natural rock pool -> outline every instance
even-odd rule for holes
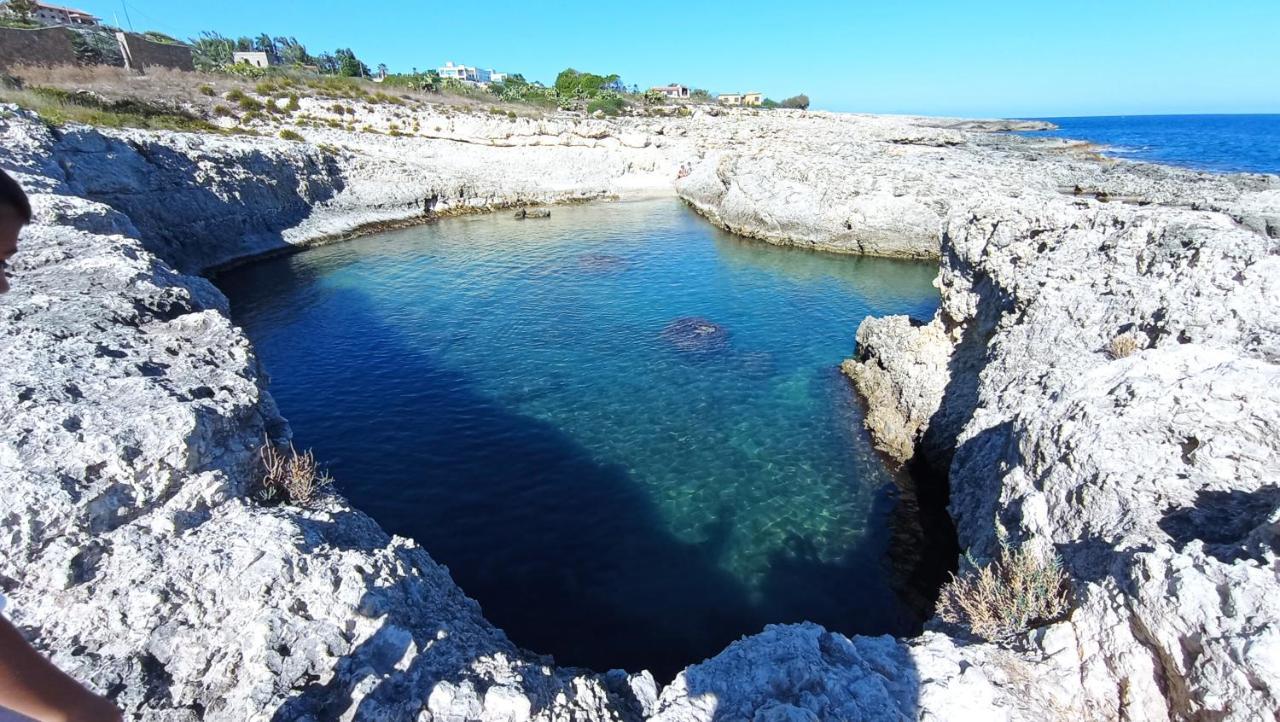
[[[859,400],[837,366],[853,353],[856,325],[867,315],[906,314],[927,319],[937,307],[936,264],[826,255],[742,240],[718,231],[673,199],[555,208],[550,219],[515,220],[508,214],[453,219],[256,263],[217,278],[272,376],[271,389],[301,448],[312,447],[333,473],[340,491],[390,531],[417,539],[515,642],[569,665],[652,670],[663,678],[769,623],[811,620],[848,633],[913,633],[921,621],[909,578],[923,542],[910,507],[862,428]]]

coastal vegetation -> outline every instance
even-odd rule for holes
[[[808,110],[810,102],[809,98],[806,94],[801,94],[784,99],[779,103],[780,107],[794,109]]]
[[[982,565],[967,557],[968,569],[959,576],[954,575],[941,591],[937,605],[937,614],[945,622],[959,626],[981,640],[1006,643],[1034,627],[1060,618],[1068,609],[1068,581],[1059,558],[1024,545],[1012,546],[1008,541],[1002,528],[998,528],[999,553],[990,563]]]
[[[305,506],[315,501],[332,486],[332,478],[320,466],[311,450],[300,452],[290,443],[286,450],[268,442],[259,449],[260,472],[258,498],[265,502],[290,502]]]
[[[1142,349],[1143,345],[1138,336],[1132,330],[1119,334],[1112,338],[1107,347],[1107,353],[1113,359],[1120,359],[1125,358],[1133,354]]]
[[[109,100],[90,92],[74,92],[59,88],[38,86],[25,87],[17,83],[0,83],[0,102],[12,103],[32,110],[47,122],[57,125],[73,122],[96,126],[117,128],[130,127],[165,130],[200,131],[206,132],[217,131],[217,127],[205,120],[172,104],[136,99]]]

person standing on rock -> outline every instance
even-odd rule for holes
[[[119,722],[122,718],[118,709],[108,700],[91,692],[59,669],[30,646],[18,630],[0,615],[0,722],[19,719],[7,711],[16,712],[41,722]],[[8,292],[7,263],[16,252],[20,229],[31,221],[32,213],[28,199],[18,183],[0,169],[0,293]],[[4,608],[6,599],[0,593],[0,614]]]

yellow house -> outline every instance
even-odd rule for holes
[[[742,97],[741,104],[748,106],[761,106],[763,102],[764,98],[763,94],[758,92],[747,92]]]

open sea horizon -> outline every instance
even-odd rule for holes
[[[1018,133],[1030,137],[1056,137],[1088,141],[1101,145],[1106,156],[1123,159],[1168,164],[1206,171],[1229,172],[1280,173],[1280,114],[1207,114],[1203,115],[1140,115],[1033,118],[1055,123],[1057,130]]]

